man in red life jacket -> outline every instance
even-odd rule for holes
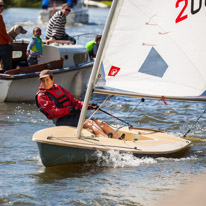
[[[36,95],[36,104],[42,113],[46,115],[48,119],[52,119],[56,126],[77,126],[83,104],[83,102],[76,99],[72,96],[70,92],[59,85],[54,83],[54,76],[50,70],[44,70],[40,73],[39,78],[41,82],[39,90]],[[94,134],[113,137],[114,138],[118,138],[119,136],[118,132],[114,133],[115,131],[105,122],[96,119],[94,120],[89,120],[85,125],[84,123],[84,128],[89,128]],[[95,104],[90,104],[87,109],[97,109],[98,106]]]

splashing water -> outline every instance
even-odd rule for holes
[[[98,166],[115,167],[113,168],[122,167],[120,168],[127,167],[133,167],[138,166],[141,164],[154,164],[158,162],[153,158],[146,157],[142,158],[138,158],[133,155],[134,154],[128,153],[121,153],[118,151],[111,150],[106,152],[97,151],[96,154],[98,158],[97,164]]]

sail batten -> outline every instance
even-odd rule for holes
[[[206,19],[206,7],[202,6],[200,10],[194,15],[190,15],[185,19],[178,22],[178,16],[181,12],[181,7],[176,7],[176,1],[166,0],[118,0],[107,38],[103,46],[103,51],[101,55],[99,70],[102,77],[97,80],[97,85],[126,91],[129,93],[145,94],[147,96],[165,96],[176,99],[190,99],[190,97],[197,99],[206,91],[206,71],[204,61],[206,54],[206,29],[205,25]],[[183,14],[190,12],[188,4],[188,8]],[[200,97],[201,101],[205,98]]]

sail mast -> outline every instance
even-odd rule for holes
[[[80,138],[81,134],[81,130],[82,130],[85,119],[86,114],[89,102],[92,92],[95,80],[96,80],[96,78],[100,63],[101,55],[102,54],[105,42],[106,41],[110,26],[117,4],[117,0],[114,0],[112,3],[111,10],[110,8],[109,16],[106,22],[101,41],[98,51],[96,59],[94,63],[94,64],[90,78],[84,101],[84,103],[79,120],[77,129],[76,133],[76,137],[79,138]]]

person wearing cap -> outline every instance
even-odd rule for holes
[[[4,72],[10,69],[11,69],[12,65],[12,50],[11,41],[9,35],[7,33],[6,28],[2,15],[3,9],[4,11],[4,5],[5,7],[3,0],[0,0],[0,60],[2,60],[3,68],[2,72]]]
[[[77,126],[83,104],[83,102],[78,100],[73,97],[69,91],[57,84],[54,84],[54,78],[53,73],[49,70],[44,70],[40,72],[39,78],[41,83],[38,91],[35,98],[36,104],[39,109],[48,119],[52,119],[54,124],[57,126]],[[97,119],[93,120],[89,120],[84,124],[84,128],[89,128],[94,134],[99,135],[107,136],[115,138],[118,138],[119,136],[118,132],[114,133],[116,132],[105,122],[101,122],[103,121]],[[95,104],[90,104],[87,109],[97,109],[98,106]]]
[[[28,58],[27,59],[28,65],[33,65],[38,64],[38,58],[42,57],[43,43],[40,37],[41,35],[41,29],[39,27],[35,27],[33,30],[33,35],[32,39],[29,44],[27,48],[27,54]]]
[[[71,12],[71,7],[68,3],[64,3],[66,4],[63,4],[61,10],[56,12],[49,21],[48,26],[47,24],[46,35],[47,43],[51,42],[55,40],[66,40],[70,41],[74,44],[76,44],[76,42],[75,38],[68,35],[65,31],[66,20],[66,16]]]

